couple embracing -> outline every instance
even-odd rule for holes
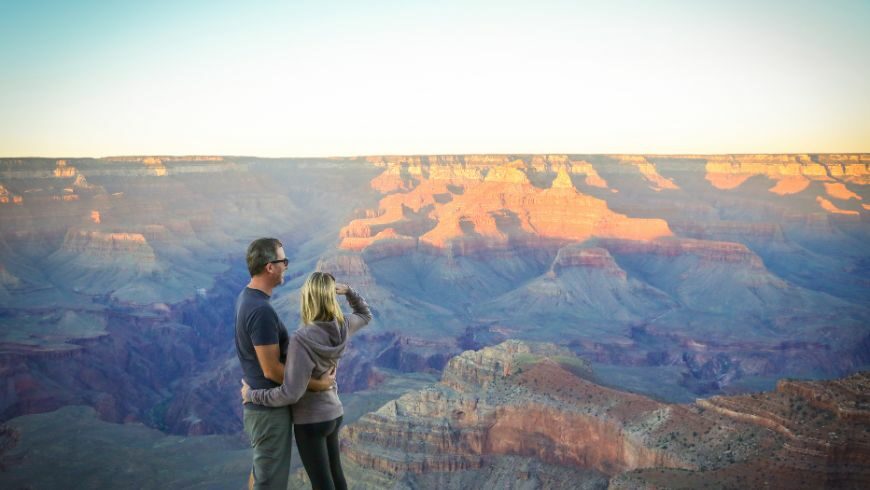
[[[341,468],[338,433],[342,422],[343,409],[334,380],[336,369],[350,336],[368,323],[373,317],[364,299],[347,285],[336,282],[331,274],[316,271],[308,277],[301,290],[301,326],[291,336],[269,302],[273,289],[282,283],[289,263],[280,241],[273,238],[262,238],[250,243],[247,252],[247,265],[252,279],[236,301],[235,341],[244,376],[241,394],[244,402],[244,427],[255,452],[248,488],[286,490],[289,477],[292,431],[295,423],[296,442],[302,462],[314,489],[346,489],[347,485]],[[354,312],[349,316],[344,316],[337,300],[338,295],[344,295]]]

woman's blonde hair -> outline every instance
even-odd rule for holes
[[[335,286],[335,279],[331,274],[322,272],[313,272],[306,280],[301,289],[301,319],[303,324],[309,325],[317,321],[328,321],[337,320],[339,324],[344,323],[344,317],[336,297]]]

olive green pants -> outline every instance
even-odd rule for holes
[[[253,450],[253,463],[252,472],[254,489],[287,490],[291,460],[292,416],[289,407],[283,407],[266,410],[253,410],[246,407],[244,411],[244,429],[250,439]]]

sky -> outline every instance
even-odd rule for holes
[[[285,157],[408,154],[528,153],[630,153],[661,154],[870,152],[870,1],[648,1],[472,1],[219,1],[40,1],[0,1],[0,156],[93,157],[116,155],[216,154]]]

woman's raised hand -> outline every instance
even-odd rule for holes
[[[350,290],[349,286],[343,283],[336,283],[335,290],[336,294],[340,295],[344,295]]]

